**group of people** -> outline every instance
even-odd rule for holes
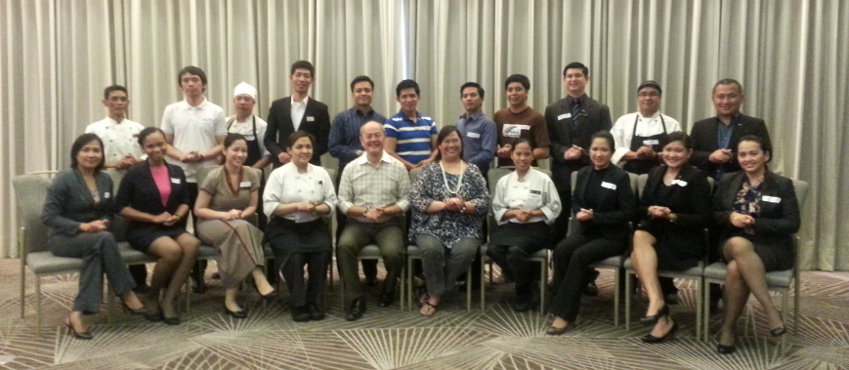
[[[336,115],[331,126],[327,106],[307,95],[316,71],[308,61],[297,61],[290,69],[292,96],[273,101],[266,122],[252,113],[258,92],[244,82],[234,88],[235,117],[226,120],[221,108],[205,99],[206,74],[197,67],[185,67],[177,77],[185,99],[166,107],[160,128],[142,126],[126,119],[127,90],[119,85],[107,88],[103,97],[110,116],[91,125],[71,148],[72,168],[56,176],[44,207],[43,219],[51,229],[50,247],[54,254],[85,258],[78,297],[65,324],[77,338],[91,338],[81,315],[98,312],[102,271],[107,275],[128,311],[171,324],[180,324],[173,301],[194,267],[201,241],[219,249],[219,275],[225,290],[224,312],[239,319],[248,315],[236,302],[240,283],[250,276],[260,296],[271,298],[276,291],[264,274],[266,241],[271,247],[277,269],[288,287],[293,321],[323,320],[322,292],[333,251],[329,218],[336,214],[339,228],[336,256],[347,303],[346,320],[358,320],[367,311],[366,297],[361,288],[357,258],[364,245],[377,244],[387,271],[377,304],[391,306],[408,245],[418,246],[426,288],[418,299],[421,315],[434,316],[445,295],[476,258],[480,244],[488,242],[487,254],[502,268],[504,279],[516,283],[515,311],[525,311],[538,305],[539,295],[528,256],[543,248],[554,248],[554,274],[548,310],[554,317],[547,334],[560,335],[574,328],[582,295],[595,293],[593,263],[629,251],[649,303],[642,321],[653,328],[643,340],[652,344],[673,337],[678,325],[668,315],[675,284],[657,277],[658,269],[685,270],[712,253],[728,263],[724,296],[725,322],[717,349],[723,354],[734,351],[735,325],[750,292],[762,303],[772,335],[784,334],[782,319],[768,297],[764,273],[793,266],[791,235],[799,229],[799,210],[791,181],[768,170],[772,149],[764,121],[740,113],[744,90],[738,81],[723,78],[712,88],[716,116],[695,123],[688,136],[675,119],[660,113],[662,90],[656,81],[645,81],[637,87],[638,112],[624,115],[611,126],[609,108],[585,95],[590,70],[578,61],[564,67],[562,79],[567,96],[547,106],[543,115],[526,105],[531,83],[525,75],[510,75],[504,83],[508,106],[496,112],[492,121],[481,110],[485,90],[473,81],[460,86],[463,111],[456,124],[439,128],[432,118],[417,111],[420,89],[415,80],[402,80],[395,89],[400,111],[388,118],[373,110],[374,81],[359,75],[350,84],[355,106]],[[129,220],[126,239],[132,247],[158,258],[145,298],[140,300],[132,291],[146,284],[144,274],[129,272],[120,259],[115,238],[107,229],[115,213]],[[328,151],[340,161],[336,180],[321,165],[320,156]],[[633,194],[628,172],[649,176],[642,194]],[[111,177],[100,170],[111,167],[123,176],[113,202]],[[508,176],[486,179],[491,167],[515,168]],[[551,158],[551,176],[533,168],[539,161]],[[195,217],[195,235],[186,231],[186,218]],[[264,183],[261,169],[271,163],[275,168]],[[486,238],[484,222],[488,213],[494,218]],[[367,281],[373,280],[373,266],[364,265]],[[710,241],[692,237],[712,229]],[[257,217],[260,198],[265,219]],[[488,181],[495,182],[494,193],[488,192]]]

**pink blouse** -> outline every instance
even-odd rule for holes
[[[160,194],[161,201],[164,207],[167,207],[168,200],[170,196],[171,192],[171,186],[170,179],[167,166],[160,166],[158,167],[150,167],[151,174],[153,178],[157,188]]]

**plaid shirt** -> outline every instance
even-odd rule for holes
[[[340,182],[338,193],[338,204],[340,211],[346,214],[349,208],[355,205],[367,207],[380,207],[396,205],[406,212],[409,207],[408,197],[410,189],[410,179],[405,167],[396,159],[384,152],[377,167],[373,167],[368,161],[366,152],[345,167]],[[364,217],[354,216],[358,221],[370,223],[374,222]],[[378,221],[383,223],[387,219],[382,219]]]

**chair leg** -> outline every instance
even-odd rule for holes
[[[801,318],[800,313],[801,309],[800,302],[800,280],[798,275],[794,283],[794,320],[793,329],[794,333],[798,333],[799,323]]]
[[[466,291],[467,295],[466,300],[467,312],[470,312],[472,303],[471,301],[472,297],[472,291],[473,277],[472,272],[473,270],[471,264],[470,264],[467,270],[466,277]]]
[[[788,289],[782,293],[782,311],[781,309],[782,314],[786,316],[788,309],[789,298],[790,290],[788,286]],[[782,335],[780,341],[780,351],[783,352],[785,347],[787,335]]]
[[[624,273],[624,270],[620,268],[614,268],[614,275],[615,279],[614,284],[614,326],[619,326],[620,295],[620,291],[619,287],[621,283],[621,277]]]
[[[41,295],[41,291],[40,276],[36,275],[35,285],[36,301],[36,311],[37,317],[36,328],[36,332],[37,336],[41,337],[42,319],[42,312]]]
[[[406,280],[407,288],[410,293],[408,296],[408,306],[410,310],[412,310],[413,302],[412,291],[413,293],[413,277],[414,279],[413,272],[413,258],[408,258],[407,263],[407,278]]]
[[[540,285],[539,289],[540,293],[539,312],[544,314],[545,307],[546,288],[546,284],[548,279],[547,274],[547,259],[543,259],[539,261],[540,265]]]
[[[25,316],[25,300],[26,268],[24,261],[25,257],[21,256],[21,260],[22,260],[21,264],[20,285],[20,316],[22,320]]]
[[[188,314],[190,311],[190,307],[191,281],[191,277],[186,278],[185,287],[185,312]]]
[[[702,313],[703,339],[706,343],[709,339],[710,321],[710,281],[705,278],[703,282],[702,297],[703,297],[702,302],[703,306]]]
[[[485,261],[485,257],[483,254],[481,257],[481,265],[480,263],[481,270],[480,285],[479,289],[480,299],[480,307],[481,311],[485,311],[485,284],[486,272],[485,265],[486,265]]]
[[[704,283],[702,278],[696,279],[696,295],[695,293],[696,301],[696,321],[695,319],[696,327],[696,338],[698,341],[702,337],[701,333],[702,327],[702,313],[703,307],[701,297],[702,291],[704,288]]]
[[[110,283],[106,283],[106,309],[107,323],[112,323],[113,319],[113,309],[114,299],[112,290],[109,284]],[[103,280],[106,281],[106,279]]]
[[[633,288],[632,286],[633,284],[630,271],[626,270],[625,275],[625,296],[624,301],[625,327],[626,331],[630,330],[631,313],[631,309]]]

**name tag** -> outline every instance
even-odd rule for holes
[[[536,205],[541,199],[541,195],[542,195],[541,191],[537,190],[531,190],[528,195],[528,200],[533,204],[531,205]]]
[[[675,179],[672,181],[672,185],[678,185],[682,187],[686,187],[688,183],[685,181],[679,179]]]
[[[174,184],[179,184],[181,183],[179,178],[171,178],[171,182]]]
[[[255,139],[256,139],[254,135],[247,135],[245,136],[244,136],[246,141],[255,141]]]
[[[644,140],[643,143],[645,145],[659,145],[659,140],[657,139],[646,139],[648,140]]]
[[[242,189],[248,189],[251,187],[252,183],[251,181],[241,181],[239,187]]]
[[[104,192],[103,198],[104,197],[105,199],[109,199],[111,195],[110,192]]]
[[[557,116],[557,120],[560,120],[569,119],[573,116],[571,116],[571,112],[569,112],[567,113],[561,114]]]
[[[468,132],[467,135],[468,137],[473,138],[479,138],[481,137],[480,133],[470,132]]]
[[[763,201],[777,204],[781,202],[781,198],[772,196],[763,195],[762,198]]]
[[[604,181],[601,182],[601,187],[604,188],[612,190],[616,190],[617,189],[617,185],[616,184]]]
[[[504,137],[516,138],[520,138],[522,130],[530,130],[530,125],[512,124],[505,124],[502,131]]]
[[[313,116],[306,116],[306,122],[313,122],[315,121],[315,117]]]

